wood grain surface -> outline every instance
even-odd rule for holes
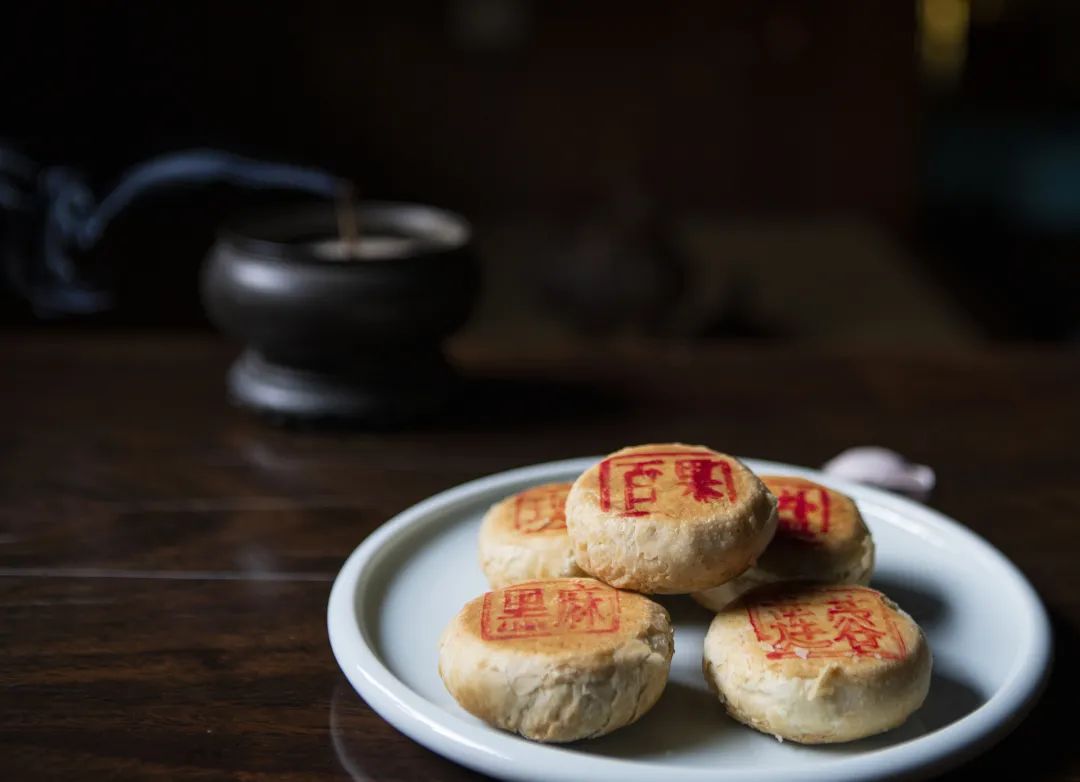
[[[1014,559],[1043,595],[1055,625],[1057,663],[1046,695],[1023,725],[995,748],[950,775],[953,779],[1022,771],[1024,779],[1080,780],[1080,757],[1072,737],[1080,613],[1080,355],[1022,347],[973,353],[836,353],[818,349],[617,347],[607,350],[509,353],[472,344],[455,349],[464,377],[457,401],[442,420],[397,433],[323,432],[276,430],[228,406],[222,376],[235,350],[207,336],[53,335],[0,338],[2,427],[0,434],[0,779],[451,780],[475,776],[406,739],[371,711],[350,688],[331,657],[324,625],[330,583],[348,553],[385,519],[432,493],[483,474],[541,461],[605,452],[628,443],[678,440],[704,443],[738,454],[816,466],[849,445],[881,443],[938,469],[939,487],[929,504],[967,523]]]

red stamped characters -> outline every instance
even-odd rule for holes
[[[505,590],[498,594],[501,599],[495,609],[493,634],[497,637],[520,637],[547,633],[549,628],[549,618],[543,589],[536,587],[518,587]],[[484,596],[483,617],[486,631],[487,620],[491,618],[490,599],[493,593]]]
[[[707,450],[688,450],[684,451],[663,451],[634,453],[609,457],[599,465],[599,489],[601,510],[607,512],[614,509],[624,516],[635,517],[647,515],[654,511],[658,499],[657,487],[663,483],[675,483],[682,495],[700,503],[725,501],[734,503],[737,496],[730,462]]]
[[[583,581],[549,582],[530,582],[484,595],[481,618],[481,635],[487,640],[497,640],[547,637],[578,633],[586,634],[615,632],[619,626],[619,602],[617,590],[605,585]]]
[[[803,659],[822,657],[859,657],[870,656],[882,659],[903,659],[907,653],[903,639],[889,616],[888,609],[875,591],[856,587],[837,587],[819,590],[802,600],[785,600],[766,602],[748,607],[749,618],[758,640],[772,647],[766,656],[772,659],[799,657]]]
[[[828,533],[830,516],[829,493],[822,487],[796,480],[788,481],[780,481],[771,478],[766,483],[778,500],[777,512],[780,529],[789,536],[813,542]]]
[[[514,501],[513,520],[515,529],[526,534],[561,531],[566,530],[565,503],[571,484],[550,484],[533,488],[518,494]]]
[[[775,632],[775,639],[772,643],[774,652],[769,653],[769,657],[795,656],[798,649],[827,651],[832,645],[831,630],[821,624],[814,611],[804,605],[794,604],[786,606],[780,606],[774,611],[770,610],[768,626]]]

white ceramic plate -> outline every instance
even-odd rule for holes
[[[905,498],[787,465],[747,459],[754,471],[800,475],[831,485],[856,499],[877,543],[878,564],[873,583],[914,616],[928,634],[934,656],[934,674],[927,702],[904,726],[879,736],[848,744],[813,747],[780,742],[733,722],[706,688],[699,668],[702,645],[710,615],[682,596],[662,599],[676,622],[676,649],[669,683],[659,703],[637,723],[603,738],[566,745],[541,745],[489,727],[456,706],[437,675],[437,638],[464,603],[488,589],[477,560],[477,533],[482,513],[496,500],[534,484],[572,480],[596,459],[576,459],[523,468],[476,480],[439,494],[399,514],[367,538],[348,559],[334,584],[328,607],[329,638],[335,655],[349,681],[374,710],[412,739],[461,764],[500,778],[523,780],[598,780],[678,782],[682,780],[865,780],[936,774],[984,749],[1016,725],[1037,696],[1050,666],[1050,630],[1045,611],[1030,584],[999,551],[958,523]]]

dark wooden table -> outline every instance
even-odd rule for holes
[[[663,440],[701,441],[738,454],[816,465],[851,444],[880,443],[937,467],[940,485],[930,504],[966,522],[1013,558],[1042,593],[1055,623],[1058,663],[1043,701],[1015,733],[955,776],[1015,770],[1028,779],[1080,779],[1074,727],[1080,611],[1080,356],[1034,348],[938,355],[832,353],[808,349],[728,348],[709,350],[642,348],[516,356],[464,346],[457,353],[470,378],[462,404],[441,424],[399,433],[305,433],[274,430],[227,405],[221,380],[233,350],[209,337],[11,336],[1,338],[3,428],[0,437],[0,779],[343,779],[455,779],[473,776],[396,733],[356,696],[338,670],[326,642],[325,609],[330,583],[347,554],[386,518],[432,493],[480,475],[538,461],[604,452],[627,443]]]

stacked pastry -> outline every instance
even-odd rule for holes
[[[603,735],[637,720],[656,703],[666,683],[675,641],[668,612],[644,594],[687,594],[716,613],[706,638],[702,664],[706,681],[732,717],[758,730],[803,743],[844,742],[896,727],[921,705],[928,689],[931,659],[925,636],[913,620],[888,598],[866,586],[874,565],[874,543],[854,501],[837,491],[796,476],[757,476],[737,458],[700,446],[667,444],[629,447],[605,457],[571,484],[549,484],[528,489],[494,504],[480,526],[481,565],[494,590],[468,603],[445,631],[440,642],[439,672],[449,691],[466,710],[489,723],[539,741],[564,742]]]

